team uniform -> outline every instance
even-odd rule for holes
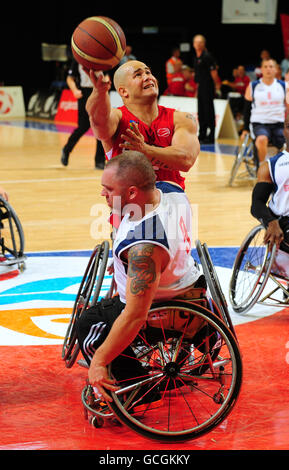
[[[251,89],[252,101],[251,114],[250,121],[254,137],[261,135],[266,135],[271,143],[281,149],[285,141],[283,132],[286,106],[285,108],[286,87],[285,82],[275,79],[272,84],[268,85],[264,83],[262,79],[258,79],[250,84]]]
[[[190,204],[184,191],[173,184],[162,182],[156,184],[161,197],[158,207],[150,212],[138,221],[131,221],[128,214],[124,216],[117,231],[113,246],[114,274],[118,295],[111,299],[102,301],[95,306],[85,311],[79,320],[78,329],[79,342],[84,356],[89,363],[94,352],[105,339],[114,321],[118,317],[125,306],[126,300],[127,264],[122,255],[127,250],[136,245],[146,242],[160,247],[169,255],[169,261],[167,266],[161,274],[160,281],[154,300],[170,299],[182,295],[197,283],[198,279],[202,277],[200,272],[191,255],[191,242],[189,235],[192,229],[192,217]],[[118,367],[124,359],[118,358]],[[126,356],[132,354],[127,351]],[[129,369],[125,365],[124,371]],[[171,224],[173,219],[175,223]]]
[[[165,107],[158,105],[158,116],[152,123],[150,127],[145,123],[135,116],[124,106],[120,107],[122,115],[112,148],[106,153],[106,158],[109,160],[123,152],[119,145],[124,142],[120,135],[127,133],[125,132],[130,126],[131,122],[137,123],[139,130],[143,136],[146,143],[158,147],[167,147],[171,145],[172,139],[174,132],[174,115],[175,109]],[[185,178],[183,178],[178,170],[163,169],[154,165],[157,181],[168,181],[176,183],[184,189],[185,185],[184,184]]]
[[[274,271],[289,278],[289,245],[288,247],[289,241],[289,154],[287,151],[283,151],[268,160],[270,175],[274,185],[274,189],[270,200],[268,206],[276,217],[277,215],[280,226],[284,233],[284,240],[280,245],[280,250],[277,251],[272,269]]]

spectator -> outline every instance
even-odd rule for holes
[[[246,89],[250,82],[250,78],[246,75],[246,71],[244,65],[240,65],[232,71],[235,76],[233,81],[223,80],[222,84],[230,87],[233,93],[228,93],[229,102],[234,116],[237,120],[241,119],[244,106],[244,97]]]
[[[264,59],[268,59],[271,58],[271,55],[269,51],[265,49],[263,49],[260,54],[260,61],[259,65],[255,68],[254,72],[256,77],[256,79],[258,79],[262,77],[261,64]]]
[[[183,73],[185,80],[185,96],[190,97],[196,97],[197,95],[198,84],[195,82],[195,76],[194,69],[189,67],[185,65],[184,67],[183,65]]]
[[[186,94],[185,83],[186,85],[186,80],[183,72],[183,68],[182,61],[178,59],[175,63],[174,67],[175,71],[171,76],[169,85],[167,89],[165,90],[164,95],[185,96]]]
[[[180,51],[179,47],[174,47],[172,50],[172,56],[167,60],[166,65],[166,74],[167,84],[169,87],[170,81],[171,79],[173,74],[176,73],[175,65],[177,64],[180,59]]]
[[[282,60],[280,65],[282,70],[282,77],[285,78],[285,74],[286,74],[289,68],[289,47],[287,51],[287,56]]]

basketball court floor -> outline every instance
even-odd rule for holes
[[[92,249],[101,241],[109,238],[108,212],[100,196],[101,171],[94,169],[94,138],[89,134],[83,137],[71,155],[69,166],[65,168],[60,164],[61,150],[72,130],[70,126],[32,121],[7,121],[1,120],[0,125],[1,184],[9,194],[9,201],[21,220],[25,235],[26,269],[21,273],[16,266],[9,269],[1,268],[0,277],[0,430],[0,450],[97,450],[101,451],[162,450],[188,451],[219,450],[285,450],[289,448],[289,309],[256,306],[246,315],[237,315],[230,309],[242,353],[244,368],[244,378],[240,397],[231,414],[219,427],[199,439],[170,445],[147,440],[124,426],[106,421],[101,429],[93,428],[84,417],[81,395],[88,371],[77,364],[67,370],[61,356],[62,344],[78,287]],[[228,298],[228,286],[232,264],[237,250],[244,237],[257,223],[249,213],[253,181],[239,181],[232,187],[227,186],[237,142],[227,140],[202,148],[198,161],[186,176],[186,190],[192,205],[195,223],[193,237],[208,245],[224,293]],[[106,275],[102,292],[108,288],[109,279]]]

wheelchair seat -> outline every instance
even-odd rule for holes
[[[8,267],[17,264],[21,272],[25,267],[25,261],[26,257],[24,253],[24,232],[20,221],[14,209],[4,198],[0,196],[0,266]]]

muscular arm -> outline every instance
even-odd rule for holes
[[[86,104],[86,110],[89,116],[91,127],[96,138],[103,141],[106,141],[112,138],[116,131],[121,117],[121,113],[119,110],[112,108],[109,95],[110,83],[104,76],[102,72],[95,73],[94,71],[90,71],[89,75],[93,85],[93,90]]]
[[[163,168],[188,172],[195,162],[200,150],[200,145],[197,136],[197,127],[194,118],[191,114],[182,112],[176,111],[174,117],[174,122],[175,128],[171,146],[165,147],[158,147],[145,143],[143,137],[139,131],[136,124],[133,124],[133,129],[127,129],[126,134],[122,136],[125,142],[119,146],[137,151],[138,151],[146,155],[151,160],[152,164]]]
[[[277,217],[273,215],[267,206],[267,202],[274,188],[269,169],[268,163],[264,162],[259,168],[257,176],[257,182],[253,190],[252,197],[251,214],[266,226],[266,232],[264,238],[264,243],[268,243],[270,250],[275,242],[278,247],[284,238],[284,234],[279,224]]]
[[[128,256],[128,272],[126,292],[126,306],[114,323],[105,341],[96,351],[92,360],[89,371],[89,380],[91,385],[96,386],[105,399],[110,400],[104,389],[114,389],[112,384],[107,377],[106,366],[124,350],[129,346],[134,339],[145,322],[156,291],[159,283],[161,272],[167,261],[165,251],[161,248],[148,243],[141,243],[129,249]]]

